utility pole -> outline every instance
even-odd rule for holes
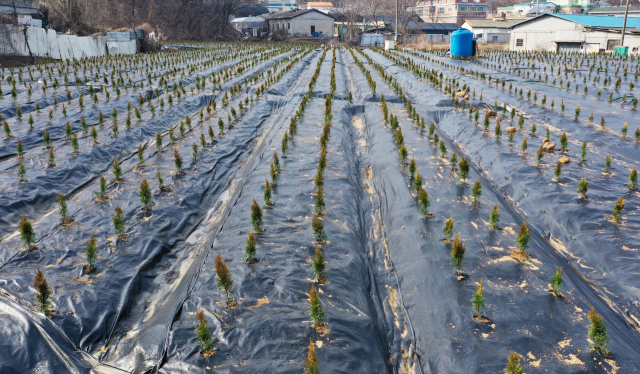
[[[629,0],[627,0],[626,5],[625,14],[624,18],[622,31],[621,42],[620,46],[624,46],[624,40],[626,28],[626,24],[628,15],[629,5]]]
[[[395,30],[394,41],[397,46],[398,36],[398,20],[399,0],[396,0],[396,4],[395,21]]]
[[[539,10],[539,0],[536,0],[536,17],[538,16]]]

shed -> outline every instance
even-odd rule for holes
[[[461,27],[455,23],[445,23],[413,22],[408,24],[407,31],[410,37],[413,35],[420,35],[423,42],[432,43],[448,43],[450,34]],[[410,40],[405,40],[405,42],[410,42]]]
[[[330,15],[324,13],[315,9],[306,9],[302,10],[296,9],[277,13],[273,13],[263,16],[268,23],[269,33],[284,33],[293,36],[333,37],[334,29],[334,18]]]
[[[595,52],[605,52],[612,53],[616,46],[620,44],[623,21],[622,17],[565,14],[545,14],[517,23],[511,27],[510,51],[550,51],[590,53]],[[640,34],[636,30],[640,28],[640,17],[628,17],[627,22],[627,31],[625,37],[625,46],[629,47],[629,52],[636,55],[640,46]]]
[[[493,20],[466,20],[462,23],[461,27],[471,31],[478,43],[493,44],[501,44],[508,43],[510,39],[511,31],[510,27],[520,22],[520,20],[506,20],[501,18],[497,18]]]
[[[233,19],[231,23],[237,31],[255,37],[259,37],[263,35],[267,32],[267,22],[264,18],[260,17],[242,17]]]

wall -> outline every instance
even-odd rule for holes
[[[310,12],[291,19],[291,27],[290,34],[294,35],[298,34],[311,36],[311,25],[315,25],[315,32],[323,32],[323,36],[332,37],[334,30],[334,19],[328,16],[315,12]]]
[[[593,32],[585,30],[583,26],[572,22],[548,16],[528,22],[511,30],[510,51],[547,51],[554,52],[557,48],[556,42],[578,42],[583,43],[581,51],[585,53],[597,52],[602,49],[607,49],[607,40],[620,40],[621,36],[620,33],[613,33],[597,31]],[[625,35],[625,46],[629,46],[629,54],[637,54],[640,49],[640,36],[636,35]],[[523,46],[517,46],[517,39],[523,39]]]
[[[8,25],[0,25],[2,36],[0,40],[0,54],[24,56],[29,56],[29,47],[34,57],[47,57],[55,59],[77,59],[102,56],[109,54],[135,54],[137,50],[136,39],[124,42],[106,42],[106,36],[98,36],[80,37],[73,35],[58,34],[53,30],[36,27],[27,27],[27,37],[25,38],[23,27]]]

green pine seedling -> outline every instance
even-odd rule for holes
[[[51,142],[51,138],[48,129],[45,129],[45,130],[43,134],[43,139],[44,147],[47,148],[50,146]]]
[[[215,270],[217,277],[217,286],[219,290],[223,290],[225,293],[227,305],[228,307],[230,304],[230,296],[235,292],[233,288],[234,284],[228,267],[225,262],[224,262],[220,253],[219,252],[215,259]]]
[[[106,180],[103,175],[100,179],[99,191],[94,192],[95,195],[100,199],[104,198],[106,195],[106,189],[107,185]]]
[[[578,192],[584,200],[585,199],[587,198],[586,194],[588,190],[588,182],[587,184],[586,178],[582,178],[579,183],[578,186]]]
[[[252,227],[255,232],[261,232],[263,229],[263,215],[262,210],[258,204],[255,199],[253,199],[253,203],[251,207],[251,223]]]
[[[255,257],[257,249],[256,241],[252,231],[250,231],[248,235],[248,238],[245,247],[245,255],[244,260],[251,263],[255,260]]]
[[[445,222],[445,226],[444,227],[443,232],[446,238],[450,240],[453,237],[454,221],[452,216],[450,216],[450,218]]]
[[[44,273],[38,267],[37,273],[34,280],[34,287],[36,291],[35,298],[39,308],[48,318],[51,312],[51,303],[52,289],[49,287]]]
[[[48,165],[49,167],[53,167],[56,166],[55,160],[55,156],[54,147],[52,146],[49,147],[49,152]]]
[[[265,181],[265,187],[263,196],[264,204],[266,205],[270,205],[272,204],[271,199],[272,192],[271,187],[267,178]]]
[[[522,366],[520,361],[521,361],[520,357],[517,353],[513,352],[509,355],[508,359],[508,363],[504,370],[504,374],[524,374],[524,370]]]
[[[458,159],[457,155],[454,151],[449,161],[453,169],[455,169],[458,161]]]
[[[562,151],[566,151],[568,146],[568,136],[567,138],[566,132],[563,131],[563,132],[560,139],[561,149]]]
[[[113,215],[112,216],[112,222],[118,239],[124,238],[125,228],[124,212],[123,210],[120,206],[117,206]]]
[[[98,133],[95,127],[96,126],[92,126],[90,134],[90,136],[94,144],[97,144]]]
[[[114,181],[118,182],[122,181],[122,170],[119,163],[117,159],[114,159],[112,170],[112,172],[114,176]]]
[[[69,218],[67,205],[65,197],[60,193],[58,193],[59,209],[60,215],[60,219],[63,223]]]
[[[604,117],[605,116],[601,116],[601,120],[600,122],[602,131],[603,130],[605,129],[605,125],[606,123]]]
[[[612,160],[610,156],[611,155],[607,155],[605,159],[605,173],[610,173],[611,166],[611,162]]]
[[[621,196],[616,202],[614,206],[613,211],[612,218],[614,223],[619,223],[621,216],[622,211],[624,208],[624,200]]]
[[[475,294],[474,292],[474,297],[472,299],[473,310],[474,310],[477,317],[481,317],[482,315],[482,309],[484,308],[485,304],[485,299],[483,295],[483,280],[481,279],[477,284]]]
[[[139,193],[141,202],[144,210],[149,210],[152,204],[152,193],[148,183],[146,179],[143,179],[143,180],[140,185],[140,189]]]
[[[627,134],[628,124],[625,122],[622,127],[621,130],[621,134],[623,138],[627,136]]]
[[[417,169],[415,158],[412,158],[412,159],[409,165],[410,178],[413,179]],[[455,153],[454,154],[455,156]]]
[[[321,242],[325,241],[326,235],[326,234],[324,230],[324,226],[320,217],[317,213],[314,213],[312,220],[312,227],[316,241]]]
[[[22,215],[22,219],[19,225],[19,230],[21,238],[22,243],[26,249],[31,249],[36,240],[36,235],[32,225],[26,218],[24,212]]]
[[[209,357],[212,352],[214,347],[213,338],[208,324],[205,317],[204,310],[200,309],[196,314],[198,322],[195,327],[197,337],[201,347],[200,351],[204,356]]]
[[[530,233],[526,223],[523,223],[520,227],[520,228],[517,235],[516,241],[518,244],[520,252],[525,253],[527,252],[529,240],[530,238]]]
[[[479,200],[477,200],[481,197],[482,193],[482,188],[481,184],[479,180],[477,180],[472,187],[472,193],[473,203],[476,204],[480,204]]]
[[[86,258],[85,273],[91,273],[95,268],[96,263],[97,259],[97,241],[95,237],[96,236],[92,236],[87,244],[85,256]]]
[[[458,176],[461,181],[462,179],[462,183],[465,183],[466,179],[468,178],[470,167],[466,158],[462,157],[462,158],[459,164],[459,171]]]
[[[325,210],[325,203],[323,191],[323,186],[322,188],[321,186],[317,188],[316,193],[315,208],[315,212],[318,214],[323,214]]]
[[[563,282],[563,275],[562,268],[558,267],[555,273],[551,278],[550,276],[549,282],[551,286],[551,291],[557,298],[559,295],[560,289]]]
[[[429,216],[428,209],[430,205],[430,201],[428,195],[426,191],[422,186],[418,191],[418,200],[422,214],[426,217],[428,217]]]
[[[464,256],[466,251],[466,247],[462,242],[458,234],[456,232],[452,245],[451,258],[451,262],[454,267],[456,267],[456,276],[460,276],[461,272],[461,268],[464,263]]]
[[[408,152],[404,144],[402,144],[399,151],[401,159],[403,164],[406,164],[406,160],[408,156]],[[441,147],[445,144],[443,143],[442,142]],[[446,153],[446,148],[445,151]],[[442,148],[441,149],[442,151]]]
[[[422,183],[423,181],[419,171],[417,171],[413,181],[413,186],[416,191],[417,191],[422,187]]]
[[[160,191],[163,191],[165,189],[164,184],[164,182],[161,174],[159,170],[157,170],[157,174],[156,174],[158,182],[158,187]]]
[[[26,182],[26,169],[25,167],[22,159],[20,159],[20,160],[17,173],[18,175],[18,181],[22,183]]]
[[[555,178],[553,178],[557,181],[560,181],[560,178],[562,170],[561,167],[562,165],[559,161],[556,165],[554,172]]]
[[[311,319],[314,324],[314,327],[319,327],[321,324],[324,317],[324,313],[322,305],[319,296],[318,292],[316,290],[314,285],[312,283],[309,295],[309,307],[308,311]]]
[[[198,148],[196,143],[194,142],[192,145],[192,162],[195,164],[197,162],[198,154]]]
[[[178,151],[177,148],[174,148],[174,164],[176,168],[177,172],[177,174],[183,174],[182,169],[183,162],[181,156]]]
[[[497,226],[500,220],[499,213],[499,209],[497,203],[492,210],[490,217],[489,224],[492,229],[499,227]]]
[[[24,155],[24,150],[23,145],[20,138],[18,138],[17,143],[16,150],[16,154],[19,159],[23,159]]]
[[[596,313],[594,307],[591,307],[590,311],[588,316],[590,323],[588,336],[590,341],[590,348],[594,351],[607,356],[611,354],[607,347],[608,343],[608,335],[606,330],[606,326],[602,317]]]
[[[631,170],[629,177],[629,180],[630,182],[628,186],[629,186],[629,188],[635,189],[637,186],[637,171],[635,167]]]

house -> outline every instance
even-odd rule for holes
[[[478,43],[495,44],[504,44],[509,42],[511,31],[510,27],[522,21],[518,20],[506,20],[501,18],[497,18],[492,20],[488,19],[482,20],[466,20],[462,23],[461,27],[471,31]]]
[[[450,34],[461,27],[455,23],[434,23],[420,22],[422,23],[409,24],[407,28],[407,37],[411,40],[404,40],[404,42],[424,42],[437,44],[442,43],[449,43]],[[419,40],[412,40],[417,39]]]
[[[269,14],[263,16],[268,23],[268,27],[269,33],[283,33],[294,36],[334,37],[334,17],[315,9],[295,9],[293,10]]]
[[[236,30],[247,35],[255,37],[260,37],[267,33],[267,22],[264,18],[260,17],[240,17],[232,20],[231,23]]]
[[[37,2],[32,0],[0,0],[0,13],[11,18],[19,24],[42,27],[47,25],[42,23],[45,18]]]
[[[306,7],[306,9],[315,9],[327,14],[332,10],[334,6],[331,2],[307,2]]]
[[[613,52],[616,46],[620,44],[623,21],[622,17],[563,14],[547,14],[522,21],[511,26],[510,51],[520,51],[579,52],[584,53]],[[629,53],[637,54],[640,47],[640,17],[628,17],[627,22],[627,27],[624,40],[624,45],[629,47]]]
[[[554,2],[557,6],[557,13],[566,14],[585,14],[594,7],[591,3],[591,0],[554,0]]]
[[[486,0],[418,0],[415,9],[417,14],[421,17],[424,22],[441,23],[455,23],[460,24],[466,19],[486,19],[487,15],[487,9]]]
[[[297,0],[269,0],[261,5],[266,6],[269,12],[281,12],[296,9],[298,8]]]
[[[596,16],[615,16],[624,17],[625,11],[625,6],[618,6],[612,7],[599,7],[589,10],[588,14]],[[640,17],[640,6],[629,6],[628,17]]]

